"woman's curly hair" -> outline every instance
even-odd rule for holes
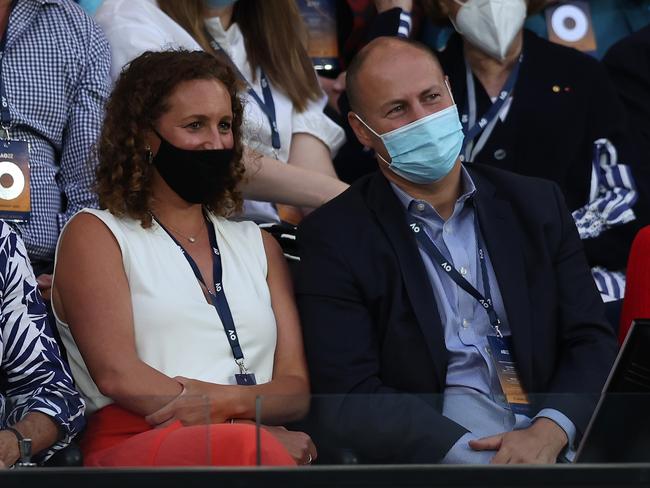
[[[230,171],[214,199],[205,206],[212,212],[219,215],[227,215],[241,208],[242,198],[236,188],[244,174],[242,138],[243,106],[237,94],[240,89],[240,81],[226,58],[202,52],[177,50],[161,52],[145,52],[124,68],[107,103],[105,120],[97,147],[98,166],[96,188],[101,208],[106,209],[118,217],[127,216],[140,221],[143,227],[150,227],[152,220],[150,212],[152,195],[151,185],[154,166],[151,164],[145,135],[153,128],[156,121],[169,109],[168,98],[180,83],[195,80],[218,80],[225,86],[230,96],[233,116],[232,125],[234,155]]]

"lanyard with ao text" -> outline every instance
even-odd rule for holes
[[[254,373],[249,373],[245,366],[243,352],[239,342],[236,328],[225,293],[222,281],[222,263],[215,232],[214,225],[206,217],[206,222],[208,231],[213,260],[213,276],[215,291],[214,295],[208,290],[202,275],[196,263],[190,255],[156,217],[156,221],[180,249],[199,282],[206,288],[211,302],[220,318],[235,360],[240,370],[240,374],[234,374],[238,385],[255,385],[256,382]]]
[[[510,335],[504,336],[500,329],[501,322],[494,308],[491,296],[485,251],[476,214],[474,220],[479,259],[485,294],[481,294],[474,286],[462,276],[444,256],[426,233],[422,224],[412,217],[409,224],[418,241],[431,260],[439,265],[456,284],[480,303],[488,315],[490,323],[496,335],[488,334],[486,339],[490,347],[490,353],[501,388],[513,412],[528,415],[530,411],[530,404],[526,393],[521,384],[512,352],[512,343]]]
[[[206,32],[210,41],[211,46],[215,51],[219,51],[231,60],[231,64],[237,72],[239,77],[248,87],[248,92],[253,98],[268,118],[271,130],[271,138],[272,146],[277,152],[281,147],[280,136],[277,125],[276,111],[274,101],[269,82],[264,72],[260,66],[260,83],[262,90],[264,100],[263,101],[226,52],[210,34]]]
[[[501,322],[493,306],[490,288],[485,254],[480,236],[480,231],[477,217],[475,216],[475,225],[479,258],[481,269],[485,294],[482,294],[458,272],[427,235],[421,223],[415,218],[410,219],[409,225],[416,238],[426,253],[435,264],[436,262],[458,286],[478,301],[487,313],[491,324],[496,333],[499,338],[504,338],[500,328]]]
[[[496,124],[497,118],[504,105],[514,90],[523,58],[522,53],[505,83],[500,93],[496,99],[485,114],[477,121],[477,112],[476,91],[473,74],[469,65],[465,60],[466,74],[467,98],[465,107],[462,114],[461,119],[465,136],[461,153],[464,157],[464,161],[471,162],[484,146]],[[481,133],[478,141],[474,144],[474,139]]]

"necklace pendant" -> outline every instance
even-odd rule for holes
[[[196,242],[196,238],[191,236],[189,238],[188,236],[188,240],[190,243],[194,243]]]

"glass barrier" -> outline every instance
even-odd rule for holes
[[[650,463],[650,394],[609,394],[605,396],[581,394],[529,395],[525,404],[509,404],[502,395],[490,398],[485,394],[460,392],[449,389],[446,395],[406,394],[331,395],[316,395],[309,397],[258,397],[256,416],[259,466],[272,465],[268,457],[274,437],[286,448],[296,463],[301,465],[390,464],[477,464],[553,461],[560,463]],[[574,442],[557,451],[557,459],[550,454],[565,438],[567,432]],[[510,432],[516,433],[482,441],[476,445],[475,440]],[[533,453],[536,445],[544,454]],[[537,423],[541,417],[548,419]]]
[[[530,444],[553,454],[546,461],[564,463],[650,463],[650,394],[622,393],[603,396],[582,394],[528,395],[526,403],[513,406],[502,396],[495,397],[448,388],[445,395],[400,394],[265,396],[256,398],[254,417],[241,419],[225,419],[216,404],[205,396],[139,397],[120,402],[128,408],[106,403],[104,397],[87,400],[90,412],[84,433],[74,441],[81,446],[85,466],[110,468],[137,467],[289,466],[338,465],[488,464],[492,461],[507,462],[537,462],[544,459],[531,457]],[[571,437],[571,445],[555,450],[565,432]],[[147,418],[132,412],[153,410]],[[475,441],[503,433],[508,434],[497,439]],[[11,417],[12,407],[8,402],[5,412]],[[538,423],[540,416],[548,420]]]

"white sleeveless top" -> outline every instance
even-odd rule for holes
[[[83,209],[101,220],[115,236],[121,251],[124,269],[129,283],[132,305],[136,348],[139,358],[148,365],[171,377],[180,376],[220,384],[236,384],[234,375],[239,372],[220,319],[214,307],[208,303],[194,274],[182,252],[165,231],[155,221],[149,229],[143,229],[139,221],[128,218],[117,218],[105,210]],[[237,330],[247,368],[256,375],[257,384],[268,383],[272,378],[277,332],[267,281],[267,264],[261,232],[253,222],[233,222],[211,215],[222,259],[224,288]],[[57,326],[66,349],[77,388],[87,402],[87,412],[91,413],[114,402],[101,394],[92,379],[67,325],[56,316]]]

